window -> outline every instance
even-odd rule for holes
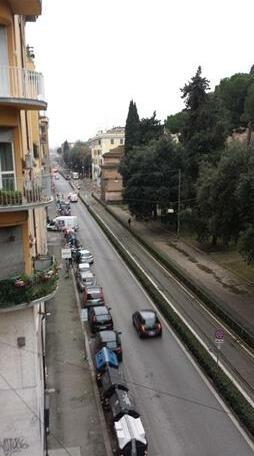
[[[101,145],[101,139],[98,140],[98,145],[102,146]]]
[[[15,181],[14,170],[13,159],[12,144],[10,143],[0,142],[0,188],[7,190],[13,190],[15,187]]]
[[[111,145],[115,144],[114,143],[114,139],[111,139]]]
[[[7,190],[13,190],[15,187],[15,172],[14,168],[13,147],[13,130],[6,128],[0,128],[0,188]]]
[[[37,144],[33,143],[33,153],[34,159],[39,159],[39,148]]]
[[[120,139],[120,144],[123,145],[123,139]]]

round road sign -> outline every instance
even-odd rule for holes
[[[224,339],[224,330],[220,328],[216,330],[215,333],[215,339],[218,340],[223,341]]]

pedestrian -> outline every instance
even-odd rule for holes
[[[66,269],[67,277],[69,277],[70,268],[70,264],[69,259],[66,259],[65,262]]]
[[[131,227],[131,223],[132,221],[130,217],[128,220],[128,222],[129,230]]]

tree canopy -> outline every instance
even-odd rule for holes
[[[139,119],[135,103],[131,100],[126,126],[127,147],[120,164],[120,170],[124,180],[123,197],[133,215],[145,217],[156,216],[158,207],[166,212],[169,207],[177,210],[178,188],[178,169],[182,176],[180,191],[181,195],[180,213],[185,225],[195,231],[200,241],[211,240],[215,245],[219,240],[226,246],[231,242],[235,243],[248,263],[254,263],[254,147],[250,141],[254,123],[254,65],[249,73],[239,73],[221,80],[220,84],[211,93],[208,79],[202,75],[201,66],[181,90],[181,95],[185,105],[183,110],[173,115],[168,116],[163,127],[154,112],[152,117]],[[244,144],[232,139],[231,135],[233,128],[240,131],[248,126],[248,137]],[[172,141],[171,134],[177,134],[179,143]]]
[[[242,117],[244,112],[245,101],[247,94],[249,86],[254,82],[254,77],[252,74],[244,73],[237,73],[230,77],[222,79],[219,85],[215,88],[215,92],[222,101],[225,107],[226,108],[231,130],[237,128],[242,125],[246,126],[246,120]]]
[[[128,153],[132,148],[140,143],[140,122],[136,104],[133,100],[131,100],[129,106],[129,107],[125,128],[125,153]]]

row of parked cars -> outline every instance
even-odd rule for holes
[[[98,283],[96,277],[92,269],[94,258],[90,251],[82,248],[77,249],[73,249],[73,257],[76,264],[75,269],[77,286],[81,294],[81,300],[83,308],[86,308],[88,313],[88,323],[91,331],[95,336],[95,343],[97,351],[104,346],[106,346],[112,350],[113,350],[117,357],[119,362],[122,361],[122,348],[120,336],[121,332],[114,330],[114,325],[110,307],[105,304],[105,301],[102,287]]]
[[[87,309],[88,323],[91,331],[94,336],[94,360],[96,371],[96,377],[102,403],[108,420],[113,426],[117,447],[115,454],[123,456],[148,456],[148,444],[141,418],[134,401],[130,394],[129,389],[119,364],[123,359],[122,345],[120,336],[121,332],[114,329],[114,325],[110,307],[106,305],[102,288],[98,283],[93,270],[94,258],[90,251],[82,247],[75,232],[70,231],[66,233],[66,240],[71,248],[77,285],[81,295],[82,307]],[[162,327],[156,312],[150,309],[136,311],[132,316],[132,322],[140,338],[162,336]]]
[[[113,426],[117,444],[117,448],[115,454],[123,456],[147,456],[148,452],[148,445],[146,436],[139,412],[131,395],[122,371],[119,368],[119,363],[116,354],[106,346],[95,354],[96,379],[100,394],[102,404],[109,421]]]
[[[87,309],[88,315],[88,322],[91,332],[95,335],[94,342],[95,363],[97,384],[99,388],[101,399],[108,420],[113,426],[115,439],[116,443],[115,454],[123,456],[147,456],[147,442],[144,428],[139,414],[133,400],[129,394],[129,389],[118,364],[122,362],[123,357],[121,340],[120,336],[121,332],[115,330],[110,307],[106,306],[102,287],[97,282],[96,277],[92,269],[94,259],[91,252],[81,247],[77,248],[73,246],[72,249],[77,285],[81,295],[82,306]],[[75,233],[76,242],[77,244],[77,236]]]

